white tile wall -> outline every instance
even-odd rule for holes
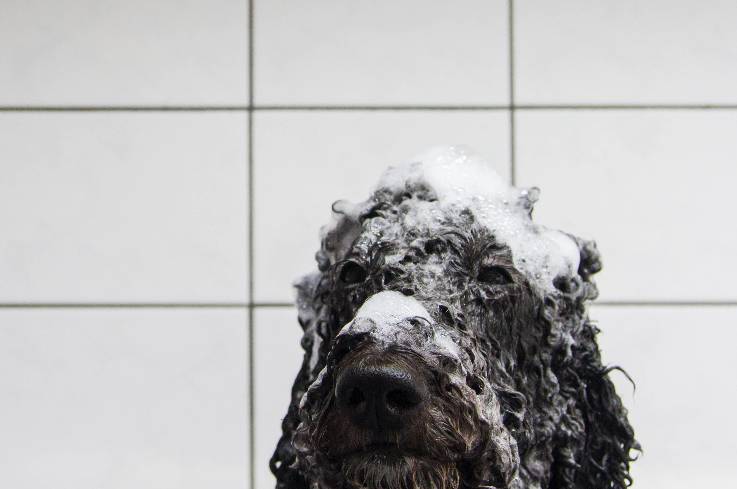
[[[294,300],[290,283],[300,275],[315,270],[314,254],[319,248],[318,229],[330,220],[332,202],[341,199],[359,201],[368,198],[381,173],[388,165],[404,162],[430,147],[444,143],[463,143],[471,146],[491,160],[502,175],[509,175],[508,115],[505,111],[403,112],[281,112],[257,113],[254,122],[255,155],[254,178],[254,207],[256,214],[254,224],[254,291],[256,300],[281,302]]]
[[[735,482],[733,456],[737,451],[737,426],[733,419],[734,404],[737,400],[737,386],[732,379],[737,369],[737,360],[733,353],[733,346],[737,340],[737,308],[731,307],[594,307],[591,315],[597,319],[602,332],[599,338],[604,363],[623,366],[636,382],[635,391],[625,377],[617,372],[611,374],[630,414],[630,420],[643,447],[640,459],[633,464],[634,488],[661,489],[683,489],[695,487],[733,487]]]
[[[0,180],[0,223],[4,236],[0,244],[0,300],[8,302],[127,302],[246,301],[247,201],[246,116],[235,113],[32,113],[0,113],[0,159],[4,174]]]
[[[292,307],[256,309],[253,321],[260,326],[254,332],[254,367],[255,371],[254,386],[255,413],[257,420],[255,427],[255,487],[262,488],[274,487],[276,482],[269,469],[269,462],[281,434],[281,424],[291,400],[291,387],[302,363],[303,353],[300,344],[302,330],[297,320],[297,310]]]
[[[489,158],[504,176],[543,187],[537,218],[598,241],[606,264],[598,282],[607,305],[592,310],[601,321],[605,360],[625,366],[639,383],[636,396],[618,382],[646,452],[634,466],[635,488],[733,487],[737,481],[726,465],[736,437],[728,412],[736,397],[728,383],[737,298],[729,278],[737,271],[732,220],[736,121],[734,3],[719,1],[572,1],[550,4],[525,0],[441,2],[301,2],[246,0],[127,2],[72,0],[62,3],[8,0],[0,6],[0,395],[0,486],[17,488],[224,487],[259,489],[274,486],[266,464],[277,440],[293,379],[301,361],[300,332],[293,307],[253,307],[253,344],[248,344],[246,302],[291,302],[291,280],[313,268],[319,226],[326,222],[334,199],[365,199],[383,168],[438,143],[467,143]],[[537,105],[692,104],[692,110],[543,110]],[[510,100],[510,3],[514,14],[514,100]],[[514,102],[515,110],[448,110],[448,106],[503,106]],[[339,110],[274,110],[267,107],[296,105]],[[92,303],[131,303],[129,308],[90,308]],[[198,307],[140,308],[161,301]],[[68,107],[61,111],[28,111],[28,106]],[[722,307],[683,306],[704,301],[724,303]],[[254,412],[248,410],[248,388],[255,390]],[[75,310],[48,303],[81,303]],[[701,110],[703,104],[720,104],[721,110]],[[644,302],[651,305],[624,307],[620,302]],[[252,350],[254,371],[246,370]]]
[[[737,150],[737,113],[730,111],[577,111],[523,112],[518,115],[518,181],[525,185],[538,185],[543,189],[536,211],[539,220],[582,236],[595,238],[603,255],[604,267],[598,280],[602,299],[632,301],[703,300],[708,301],[737,300],[737,292],[730,277],[737,270],[737,232],[730,224],[735,207],[733,199],[733,163]]]
[[[154,2],[143,0],[77,0],[58,2],[39,0],[3,0],[0,15],[0,105],[173,105],[246,105],[248,92],[247,45],[248,6],[246,2],[229,0],[158,0]]]
[[[321,0],[309,2],[280,0],[276,1],[255,1],[255,102],[264,105],[304,104],[311,105],[381,104],[417,105],[436,104],[505,104],[508,100],[508,80],[503,75],[508,64],[507,23],[507,2],[503,0],[463,0],[458,2],[396,1],[347,2],[339,0]]]
[[[544,2],[532,0],[515,0],[516,26],[515,48],[517,102],[522,103],[574,104],[593,103],[655,104],[660,103],[736,103],[737,97],[734,87],[737,82],[737,34],[733,26],[737,15],[737,3],[729,0],[650,0],[646,2],[635,0],[567,0],[563,2]]]
[[[218,487],[240,489],[246,485],[248,465],[247,422],[247,318],[244,310],[139,310],[109,309],[77,310],[0,310],[0,433],[0,480],[3,487],[21,489],[134,488],[191,488]]]

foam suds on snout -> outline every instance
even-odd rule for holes
[[[426,308],[414,298],[395,291],[382,291],[368,298],[356,313],[353,320],[344,326],[338,334],[365,332],[369,333],[373,336],[388,343],[392,343],[398,332],[401,332],[403,321],[412,318],[421,318],[427,320],[433,332],[433,342],[436,348],[442,349],[447,354],[458,357],[458,348],[455,343],[442,328],[437,326]],[[370,322],[360,321],[363,319],[370,319]]]
[[[489,163],[462,146],[444,146],[434,148],[405,164],[387,168],[375,190],[386,189],[401,192],[423,184],[434,191],[438,199],[437,205],[418,205],[411,218],[417,223],[423,223],[431,229],[438,224],[438,204],[444,213],[454,212],[458,213],[468,208],[474,215],[479,223],[489,229],[499,241],[511,249],[515,267],[526,275],[532,284],[547,293],[554,290],[553,280],[558,276],[570,277],[577,274],[580,256],[578,246],[568,235],[533,222],[531,216],[532,207],[540,195],[537,188],[522,189],[510,186],[494,169]]]
[[[396,291],[383,291],[368,298],[355,314],[355,319],[364,318],[369,318],[373,320],[378,324],[394,324],[406,318],[421,317],[429,321],[433,321],[426,308],[413,298]]]

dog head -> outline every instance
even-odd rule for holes
[[[295,382],[282,436],[271,463],[279,488],[344,489],[457,489],[481,487],[508,488],[624,488],[629,482],[630,450],[637,448],[625,411],[601,362],[595,339],[597,329],[588,318],[585,304],[598,294],[591,276],[601,268],[595,244],[533,223],[531,216],[538,189],[520,190],[509,186],[484,162],[459,147],[435,149],[408,165],[387,170],[369,200],[356,204],[335,202],[333,222],[322,229],[322,245],[316,256],[319,271],[297,282],[299,315],[306,358]]]

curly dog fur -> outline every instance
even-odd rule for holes
[[[412,224],[406,215],[421,202],[435,202],[433,190],[422,185],[401,190],[380,188],[352,214],[335,204],[338,222],[324,233],[317,259],[319,272],[304,277],[297,285],[300,323],[303,329],[304,362],[296,378],[281,438],[270,463],[279,489],[441,489],[502,488],[525,489],[621,489],[630,485],[629,466],[637,446],[626,412],[608,376],[611,369],[602,364],[596,340],[598,329],[588,316],[586,304],[598,295],[592,276],[602,267],[595,243],[571,236],[581,253],[578,269],[573,277],[557,277],[554,291],[542,292],[514,264],[511,250],[470,212],[445,212],[440,231]],[[336,384],[348,368],[389,365],[404,372],[426,391],[423,408],[394,427],[377,431],[351,422],[336,400]],[[367,299],[392,290],[424,307],[429,316],[403,319],[386,339],[375,323],[355,317]]]

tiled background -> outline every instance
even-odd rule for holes
[[[616,379],[645,452],[633,468],[636,489],[736,486],[731,457],[737,452],[737,425],[733,420],[737,302],[737,231],[733,225],[737,148],[737,3],[729,1],[665,0],[468,1],[230,1],[4,0],[0,5],[0,436],[0,488],[269,488],[274,484],[266,466],[300,359],[299,334],[289,283],[312,268],[318,228],[328,219],[330,202],[339,198],[363,199],[383,168],[438,143],[465,143],[487,157],[513,182],[543,188],[537,220],[597,240],[606,262],[599,279],[601,298],[591,314],[599,320],[604,361],[625,366],[638,383],[635,393],[622,377]]]

